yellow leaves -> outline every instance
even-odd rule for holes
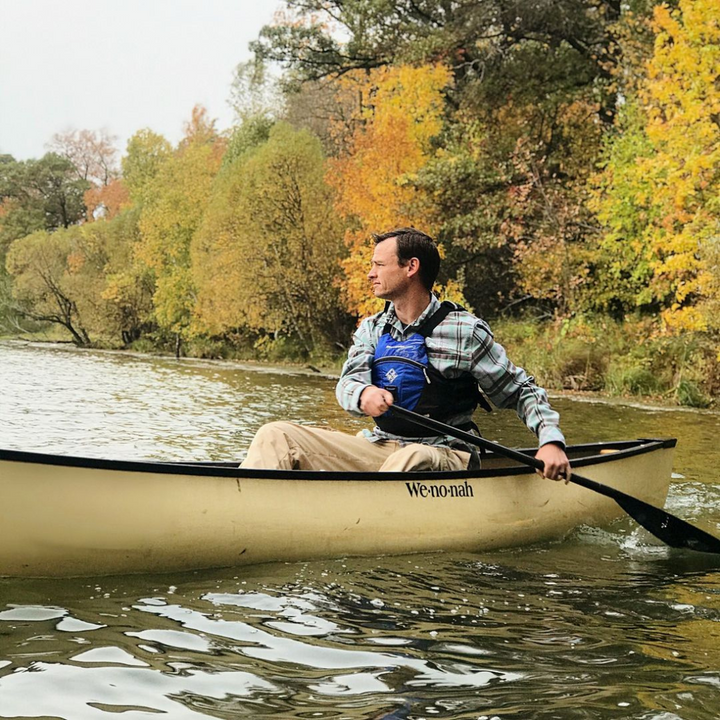
[[[430,140],[441,130],[443,103],[442,90],[451,82],[451,71],[446,67],[441,65],[417,67],[408,66],[390,67],[382,68],[372,73],[369,81],[372,85],[369,95],[373,99],[363,108],[362,115],[365,120],[371,122],[377,135],[381,136],[385,133],[392,133],[394,126],[402,122],[405,126],[405,133],[413,146],[425,149]]]
[[[664,5],[655,9],[655,21],[658,32],[654,55],[649,64],[645,96],[650,118],[647,134],[659,144],[668,143],[670,147],[682,147],[708,151],[717,143],[718,129],[713,117],[720,109],[720,89],[716,81],[720,68],[720,25],[717,18],[717,5],[715,0],[684,0],[677,11],[671,12]],[[671,137],[665,137],[665,133],[671,133]]]
[[[671,334],[679,334],[685,332],[707,331],[708,326],[707,319],[702,308],[694,306],[688,306],[684,307],[678,303],[674,303],[671,307],[662,312],[661,317],[664,329]]]
[[[164,274],[158,278],[154,300],[156,317],[161,326],[175,333],[181,333],[187,328],[189,321],[188,308],[192,307],[194,288],[189,268],[175,267],[168,273]]]
[[[461,305],[471,312],[474,311],[472,307],[468,306],[463,293],[463,285],[459,282],[457,280],[451,279],[441,288],[437,292],[441,300],[448,300]]]
[[[681,0],[676,10],[657,5],[654,12],[655,46],[639,91],[642,106],[625,108],[632,125],[614,145],[614,154],[603,172],[603,197],[594,199],[598,217],[607,227],[605,245],[614,240],[626,255],[626,262],[633,257],[648,259],[650,298],[643,289],[637,302],[660,301],[665,330],[672,333],[703,329],[707,326],[708,298],[719,291],[709,279],[710,248],[720,222],[720,173],[720,127],[717,121],[720,111],[720,30],[716,0]],[[625,266],[621,271],[631,275],[634,268]]]
[[[449,69],[441,65],[428,65],[419,67],[403,66],[382,68],[363,75],[358,73],[342,80],[341,92],[347,93],[351,87],[364,100],[354,113],[355,129],[351,139],[349,152],[343,157],[329,162],[328,180],[338,191],[337,209],[356,226],[344,236],[351,255],[342,263],[345,274],[344,288],[349,311],[362,315],[376,311],[378,303],[370,295],[366,276],[372,250],[371,233],[385,231],[394,227],[422,224],[422,218],[414,217],[423,201],[412,180],[433,155],[432,141],[442,130],[444,100],[442,93],[452,79]]]
[[[141,238],[136,248],[136,258],[155,273],[158,282],[154,299],[157,320],[162,326],[175,332],[189,326],[194,300],[194,293],[190,271],[190,245],[193,235],[200,224],[209,200],[213,183],[221,164],[225,144],[218,136],[204,109],[196,107],[186,128],[187,134],[173,155],[162,161],[147,182],[146,197],[139,223]]]
[[[135,203],[142,204],[151,199],[153,195],[152,185],[154,180],[163,164],[172,157],[173,151],[170,143],[161,136],[147,129],[139,131],[132,136],[128,142],[126,156],[122,159],[123,181],[128,188],[131,199]]]
[[[306,131],[297,131],[283,123],[278,123],[271,132],[268,141],[224,168],[215,186],[208,210],[192,243],[192,270],[198,293],[194,322],[216,333],[241,327],[265,333],[292,332],[309,351],[322,336],[332,334],[332,322],[339,306],[337,287],[333,285],[339,270],[338,260],[342,252],[342,227],[332,209],[332,191],[324,180],[325,166],[320,142]]]
[[[655,24],[657,31],[654,56],[650,62],[644,96],[648,112],[647,134],[656,152],[643,163],[644,169],[654,181],[654,202],[661,210],[658,229],[650,236],[657,258],[655,265],[656,277],[670,286],[675,302],[662,314],[666,327],[673,332],[704,327],[700,311],[693,307],[706,291],[704,245],[708,229],[718,222],[717,211],[708,213],[709,203],[720,194],[720,179],[716,170],[720,163],[720,128],[717,123],[717,115],[720,110],[720,87],[716,81],[720,71],[720,26],[715,0],[683,0],[675,12],[662,5],[655,9]]]
[[[106,286],[101,295],[102,299],[116,304],[121,302],[127,290],[131,285],[131,278],[118,274],[106,275]]]

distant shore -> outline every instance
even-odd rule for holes
[[[540,343],[537,332],[535,337],[527,337],[527,325],[510,321],[504,321],[495,325],[495,338],[506,347],[510,357],[519,365],[527,369],[548,392],[551,396],[572,398],[577,401],[649,408],[719,411],[720,397],[703,394],[698,385],[692,385],[699,395],[679,398],[677,388],[664,386],[642,358],[605,353],[602,367],[596,355],[596,344],[558,341],[556,346],[549,345],[548,336]],[[331,379],[338,378],[345,354],[300,360],[279,357],[269,358],[251,356],[245,351],[241,353],[228,346],[226,353],[219,357],[192,354],[193,346],[188,344],[189,353],[180,357],[179,362],[212,362],[247,369],[296,374]],[[78,348],[54,329],[48,332],[23,336],[15,335],[0,336],[0,341],[54,346],[73,351],[118,353],[130,356],[175,359],[173,352],[166,348],[114,348],[110,347]],[[618,367],[624,368],[625,386],[617,382]],[[654,387],[655,392],[643,392],[643,382]],[[558,352],[555,347],[564,344],[564,352]],[[583,383],[595,385],[591,387],[583,387]],[[672,362],[671,358],[664,357],[665,362]],[[682,398],[692,402],[681,402]]]

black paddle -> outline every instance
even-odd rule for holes
[[[720,554],[720,540],[706,532],[663,510],[618,490],[572,472],[569,481],[613,499],[639,524],[667,545],[677,548],[688,548],[700,552]],[[468,444],[487,449],[541,471],[545,468],[542,461],[518,451],[514,450],[395,405],[390,410],[418,425],[437,431],[440,434],[454,437]]]

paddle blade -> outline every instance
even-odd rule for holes
[[[712,535],[665,511],[625,494],[613,495],[616,502],[639,524],[669,546],[677,548],[686,548],[700,552],[720,554],[720,540]]]

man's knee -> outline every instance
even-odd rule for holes
[[[437,459],[432,448],[428,446],[420,444],[411,444],[397,451],[404,465],[411,469],[433,469]]]
[[[294,435],[298,426],[293,423],[286,421],[273,421],[260,427],[256,433],[255,438],[256,441],[267,441],[273,438],[282,437],[286,438]]]
[[[240,466],[246,468],[281,469],[292,469],[296,466],[295,452],[296,442],[293,437],[298,426],[286,421],[275,421],[261,426],[256,433],[250,445],[246,457]]]

